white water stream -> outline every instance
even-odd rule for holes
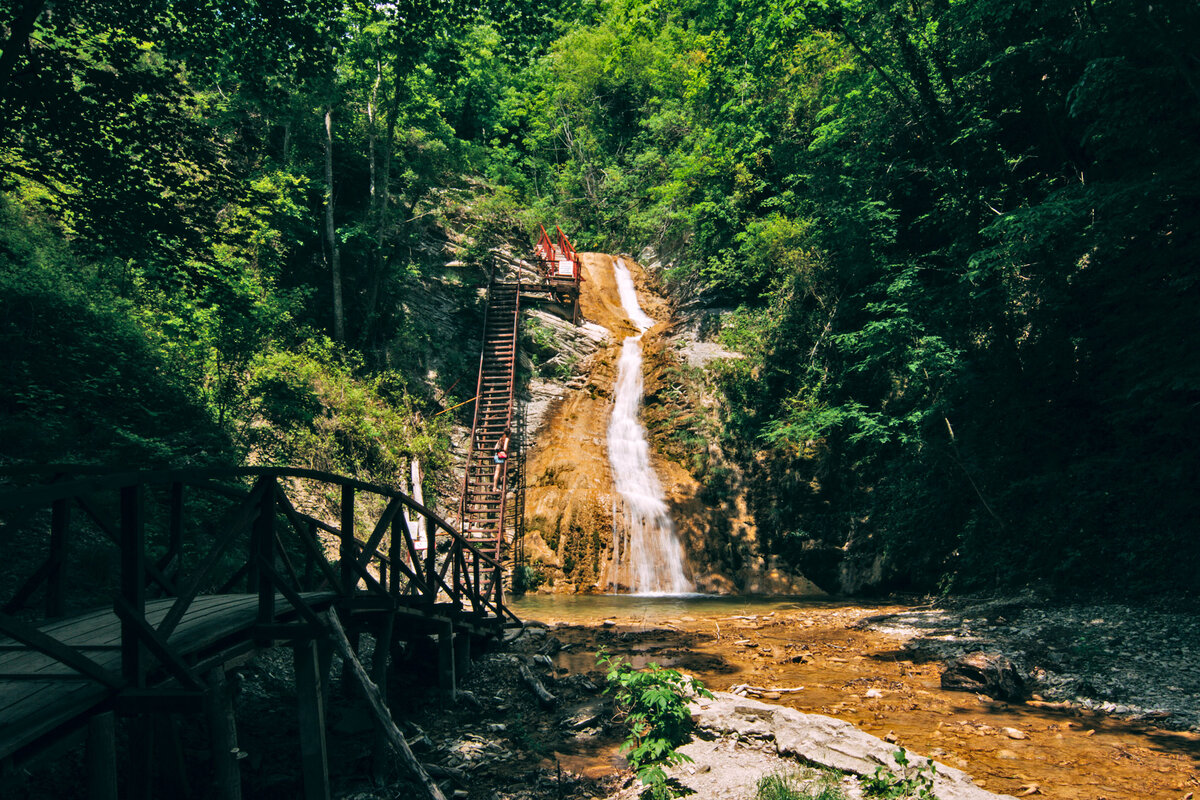
[[[616,258],[615,275],[622,306],[640,332],[623,340],[614,395],[614,406],[608,430],[608,452],[616,489],[624,502],[623,527],[614,519],[613,548],[614,569],[609,585],[636,594],[681,594],[695,591],[685,573],[683,549],[676,535],[660,483],[651,463],[646,432],[639,419],[643,390],[641,338],[655,322],[640,309],[631,274],[622,259]]]

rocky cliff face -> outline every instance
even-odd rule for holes
[[[621,338],[636,332],[619,304],[610,255],[582,254],[584,280],[581,304],[585,327],[573,332],[540,318],[539,325],[549,325],[576,367],[573,378],[554,381],[538,378],[531,382],[531,447],[527,459],[526,551],[531,564],[542,571],[554,591],[604,591],[609,583],[615,495],[607,453],[606,436]],[[698,352],[710,357],[732,357],[695,337],[690,324],[677,325],[671,305],[658,294],[651,274],[628,258],[644,311],[658,322],[644,337],[646,402],[643,418],[651,438],[654,466],[662,484],[698,590],[705,592],[807,594],[819,591],[801,576],[789,574],[762,553],[741,486],[741,474],[723,458],[717,441],[712,397],[703,390],[703,369],[691,361]]]

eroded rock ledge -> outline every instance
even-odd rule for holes
[[[880,765],[899,771],[894,758],[897,746],[863,732],[848,722],[830,717],[799,712],[793,709],[717,691],[712,699],[698,699],[692,705],[692,715],[698,730],[711,736],[730,736],[772,743],[778,755],[860,776],[872,776]],[[936,768],[934,792],[939,800],[1013,800],[1012,795],[998,795],[976,786],[968,774],[934,761]],[[909,762],[912,769],[928,763],[929,759],[909,753]],[[689,785],[688,774],[678,776]]]

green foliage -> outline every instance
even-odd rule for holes
[[[156,332],[144,330],[130,315],[130,303],[111,292],[101,270],[75,256],[42,210],[0,195],[0,374],[5,375],[6,389],[0,402],[0,462],[12,464],[63,463],[118,463],[128,467],[191,463],[202,465],[225,459],[230,453],[230,441],[181,378],[175,364],[160,353]]]
[[[692,726],[687,702],[690,696],[713,697],[700,682],[677,671],[650,663],[646,669],[636,670],[622,658],[610,656],[602,649],[597,656],[597,663],[607,668],[607,693],[612,693],[629,732],[621,749],[646,788],[642,796],[658,800],[675,796],[668,784],[664,768],[691,761],[685,754],[678,752],[676,748],[687,741]]]
[[[538,589],[547,580],[544,571],[533,565],[522,564],[514,571],[512,591],[514,595],[521,595]]]
[[[444,466],[449,446],[449,424],[443,419],[422,421],[401,377],[384,370],[365,380],[354,375],[363,368],[359,361],[326,339],[307,343],[299,352],[274,352],[257,359],[249,370],[249,390],[255,399],[253,416],[245,432],[253,451],[266,462],[299,464],[323,470],[353,475],[371,476],[403,474],[410,458],[419,458],[431,474]]]
[[[454,323],[473,324],[476,286],[494,246],[527,241],[537,221],[558,221],[586,249],[658,247],[669,289],[680,301],[736,307],[719,339],[746,357],[714,363],[704,381],[720,392],[721,431],[701,429],[678,398],[661,398],[676,454],[706,479],[708,500],[725,500],[729,482],[698,453],[697,439],[715,436],[738,461],[763,540],[810,572],[833,553],[882,555],[891,588],[987,588],[1032,580],[1130,591],[1194,587],[1196,492],[1200,364],[1193,356],[1199,242],[1187,225],[1200,208],[1200,84],[1189,48],[1200,35],[1196,3],[901,3],[716,3],[705,0],[342,3],[334,2],[97,3],[30,3],[29,25],[8,12],[0,68],[0,279],[4,286],[5,458],[166,461],[290,458],[353,470],[389,470],[409,453],[444,459],[444,434],[424,417],[473,367],[460,351],[444,354],[444,335],[413,299],[447,290],[466,310]],[[324,223],[326,188],[331,192],[347,333],[343,349],[329,348],[334,290]],[[334,186],[324,185],[327,110]],[[575,366],[546,352],[547,369],[563,375]]]
[[[901,748],[892,755],[900,771],[894,771],[882,765],[878,766],[872,776],[862,778],[861,782],[866,796],[886,800],[906,798],[917,798],[917,800],[936,800],[933,790],[936,767],[931,760],[914,768],[910,764],[906,751]]]
[[[757,781],[755,800],[846,800],[846,795],[841,788],[836,774],[824,773],[815,781],[791,773],[779,772],[764,776]]]

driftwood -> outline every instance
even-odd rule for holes
[[[427,796],[433,800],[447,800],[442,792],[413,754],[405,738],[393,720],[389,711],[383,702],[378,687],[372,682],[351,648],[348,638],[338,619],[335,611],[330,610],[326,616],[335,646],[352,671],[367,697],[369,703],[389,742],[401,760],[423,786]]]
[[[548,691],[537,676],[529,669],[528,665],[521,663],[519,669],[522,679],[538,698],[540,704],[547,709],[553,708],[556,704],[557,700],[555,696]]]
[[[729,693],[741,696],[749,695],[756,696],[762,696],[773,693],[778,694],[798,693],[804,690],[803,686],[793,687],[770,688],[746,684],[740,684],[730,687]]]

